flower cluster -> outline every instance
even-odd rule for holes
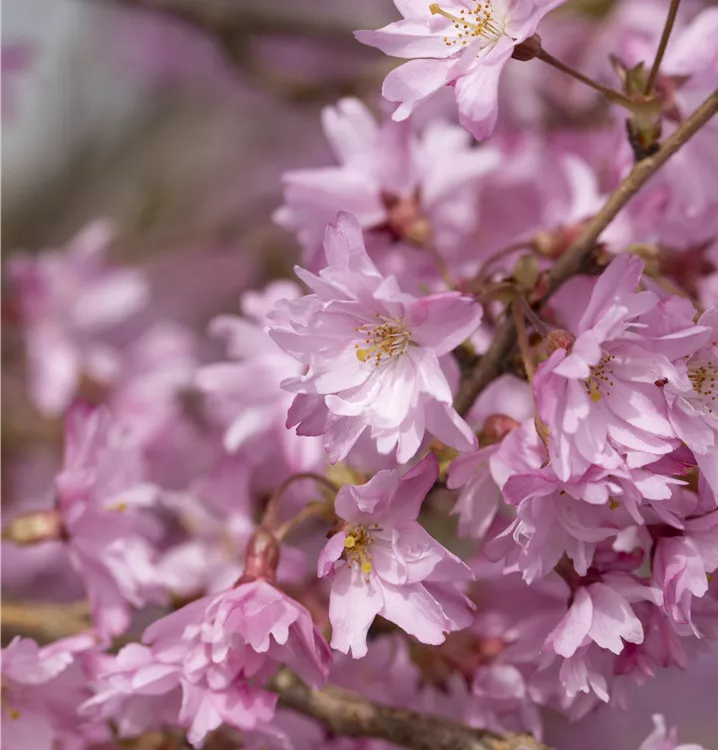
[[[618,709],[637,711],[636,691],[650,681],[671,712],[676,667],[691,671],[715,656],[718,637],[718,167],[715,154],[717,8],[686,2],[674,21],[645,0],[629,0],[588,19],[557,0],[395,0],[403,18],[375,31],[356,31],[358,41],[407,61],[389,71],[381,91],[394,110],[348,97],[322,110],[323,130],[337,164],[287,171],[273,221],[295,237],[300,262],[291,280],[270,272],[228,305],[217,280],[179,311],[161,297],[166,267],[116,264],[109,223],[96,220],[61,249],[10,257],[5,323],[23,365],[10,373],[2,582],[9,596],[2,620],[15,637],[3,650],[2,712],[8,750],[102,750],[113,747],[379,748],[372,740],[337,738],[345,724],[329,715],[345,693],[312,694],[329,684],[354,691],[353,707],[373,701],[446,718],[445,727],[463,725],[589,748],[584,727]],[[701,750],[701,744],[680,744],[662,715],[635,715],[640,736],[598,738],[599,746],[633,750],[654,724],[639,750]],[[380,738],[403,742],[411,734],[388,727]],[[194,289],[194,267],[177,289]]]

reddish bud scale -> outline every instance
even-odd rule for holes
[[[495,443],[499,442],[511,431],[520,426],[520,423],[508,416],[503,414],[492,414],[487,417],[483,425],[482,435],[488,442]]]
[[[273,534],[263,527],[259,527],[249,540],[245,561],[245,571],[241,578],[235,583],[235,587],[253,580],[261,579],[273,584],[276,579],[276,573],[280,557],[280,546]]]
[[[561,329],[558,329],[550,332],[546,337],[546,346],[549,353],[552,354],[559,349],[564,349],[569,353],[576,339],[575,335],[569,331]]]

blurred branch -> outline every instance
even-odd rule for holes
[[[22,603],[3,601],[0,608],[2,632],[4,641],[17,635],[34,638],[42,644],[83,632],[91,627],[88,604],[84,601],[65,604],[42,604],[24,602]]]
[[[655,154],[637,163],[621,184],[611,193],[602,209],[588,222],[582,232],[552,267],[548,279],[548,290],[542,301],[546,300],[570,278],[581,272],[594,250],[601,233],[654,174],[718,112],[718,91],[714,91],[665,141]],[[477,396],[501,371],[504,364],[509,358],[516,343],[516,328],[514,322],[509,316],[497,330],[491,347],[462,382],[454,404],[459,414],[466,414],[471,408]]]
[[[270,688],[279,694],[280,704],[320,721],[335,735],[378,738],[414,750],[551,750],[528,734],[510,734],[500,735],[485,730],[477,729],[439,717],[374,703],[355,693],[330,685],[320,691],[311,689],[288,670],[281,670],[271,682]]]
[[[230,55],[234,56],[245,39],[258,35],[283,35],[336,41],[342,43],[353,39],[353,27],[325,15],[318,17],[310,17],[289,7],[275,10],[264,7],[262,3],[249,4],[243,0],[91,0],[93,2],[146,10],[175,18],[203,31],[218,39]]]

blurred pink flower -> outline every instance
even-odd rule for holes
[[[386,231],[395,238],[419,246],[426,242],[434,242],[440,253],[453,251],[458,241],[474,229],[478,223],[477,202],[481,177],[498,166],[499,152],[488,148],[471,148],[469,135],[460,127],[435,119],[421,133],[415,133],[409,123],[377,122],[367,107],[359,100],[347,98],[324,110],[322,117],[324,131],[340,166],[292,171],[283,176],[285,205],[275,212],[275,220],[281,225],[296,232],[305,252],[305,262],[314,268],[326,225],[334,221],[339,211],[352,213],[364,230]],[[367,241],[371,252],[373,242],[370,234]]]
[[[432,644],[443,643],[446,633],[466,627],[471,621],[472,603],[456,589],[455,584],[473,578],[469,567],[433,539],[416,520],[422,502],[438,476],[438,461],[431,454],[400,479],[398,471],[379,471],[364,486],[344,485],[337,495],[334,507],[344,527],[332,536],[319,557],[318,572],[320,577],[331,575],[332,587],[328,615],[332,624],[332,647],[359,658],[367,653],[366,636],[373,619],[379,614],[422,642]]]
[[[83,374],[90,374],[104,381],[108,371],[114,371],[117,355],[102,337],[113,327],[125,321],[145,304],[148,298],[148,287],[142,273],[135,269],[114,269],[106,263],[106,252],[112,233],[109,223],[97,221],[88,226],[61,250],[50,250],[36,256],[17,254],[9,261],[9,274],[14,285],[26,341],[30,395],[38,409],[48,415],[58,415],[67,407],[75,394]]]
[[[87,676],[82,665],[82,652],[92,648],[96,645],[92,636],[88,634],[57,641],[41,649],[33,639],[16,637],[2,651],[2,747],[11,750],[53,750],[59,747],[68,750],[83,750],[94,742],[101,743],[110,739],[108,729],[99,724],[91,725],[78,714],[78,708],[90,695]]]
[[[131,608],[164,601],[166,594],[157,577],[154,548],[151,539],[158,529],[145,510],[156,502],[158,489],[144,480],[143,462],[135,446],[115,424],[106,408],[93,409],[78,403],[69,410],[66,420],[64,465],[56,478],[57,501],[71,561],[86,586],[95,626],[102,637],[108,638],[124,633],[130,622]]]
[[[251,445],[251,451],[246,451],[255,464],[271,458],[276,459],[277,444],[281,445],[281,453],[288,470],[292,472],[316,469],[324,461],[321,441],[312,437],[299,436],[284,426],[293,397],[280,387],[281,381],[302,375],[304,366],[278,346],[266,332],[273,323],[267,318],[272,307],[283,300],[294,300],[300,296],[300,289],[290,281],[274,281],[262,292],[246,292],[242,301],[244,317],[222,315],[211,322],[210,333],[225,338],[229,357],[239,361],[205,365],[196,374],[196,385],[206,396],[211,410],[226,427],[224,445],[227,451],[234,452]]]
[[[693,743],[678,744],[677,737],[677,728],[667,729],[664,716],[655,713],[652,718],[654,725],[654,729],[648,737],[641,744],[638,750],[707,750],[703,746]]]

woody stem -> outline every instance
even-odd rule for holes
[[[570,66],[560,61],[541,48],[536,55],[537,58],[599,92],[610,101],[631,108],[633,103],[623,94],[615,90],[605,86],[592,79]]]
[[[680,1],[681,0],[671,0],[671,2],[666,20],[654,61],[643,93],[647,96],[651,93],[657,78],[660,68],[675,21]]]

